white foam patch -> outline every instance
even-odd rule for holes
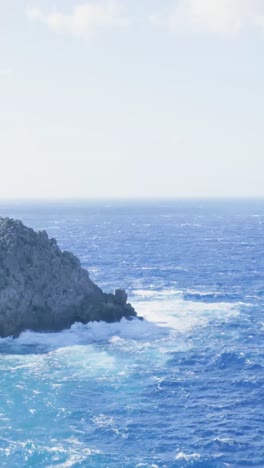
[[[190,461],[199,460],[200,458],[200,454],[196,453],[188,454],[183,453],[185,452],[180,452],[176,455],[175,460],[179,460]]]
[[[200,296],[201,298],[204,297],[212,296],[217,297],[221,295],[221,293],[214,291],[202,291],[190,289],[187,289],[185,292],[185,294],[188,294]]]
[[[69,379],[71,380],[76,378],[77,380],[86,379],[92,376],[96,378],[100,377],[109,379],[109,376],[114,375],[119,372],[119,366],[114,356],[103,350],[100,350],[92,345],[77,345],[79,346],[67,347],[58,349],[50,353],[50,358],[60,364],[59,365],[55,372],[60,381]]]
[[[169,289],[164,289],[161,291],[155,291],[148,289],[141,289],[137,291],[136,292],[135,297],[149,298],[154,299],[159,299],[164,300],[164,298],[167,298],[172,296],[175,297],[182,297],[182,291]]]
[[[239,315],[241,303],[213,302],[211,303],[198,301],[184,300],[182,291],[177,290],[153,291],[142,290],[137,292],[133,303],[139,315],[143,316],[145,320],[150,321],[160,327],[166,327],[171,328],[180,333],[185,333],[197,328],[206,326],[210,321],[219,320],[228,320],[233,317]],[[207,295],[211,293],[201,292],[200,295]]]
[[[97,378],[107,378],[118,375],[120,368],[120,364],[113,355],[104,349],[101,349],[94,345],[75,345],[53,349],[45,348],[46,352],[37,354],[6,354],[1,357],[0,362],[0,371],[6,371],[19,372],[22,376],[29,375],[38,379],[47,381],[51,378],[54,391],[65,381],[75,379],[86,379],[90,377]]]
[[[63,468],[72,467],[81,463],[85,463],[88,467],[88,461],[90,457],[103,453],[99,450],[97,450],[88,448],[86,444],[81,442],[77,439],[73,437],[68,438],[70,439],[65,439],[58,443],[54,446],[44,448],[48,453],[52,455],[53,461],[52,465],[47,465],[47,468],[50,468],[54,466],[55,463],[58,468]],[[64,455],[66,461],[59,463],[60,458]],[[52,443],[56,442],[53,439],[51,442]]]
[[[15,341],[11,338],[4,339],[5,343],[15,344],[30,346],[43,346],[54,349],[79,345],[85,345],[95,343],[102,343],[111,341],[115,337],[127,340],[137,340],[142,341],[150,339],[153,340],[158,339],[163,336],[165,332],[153,322],[143,321],[137,319],[129,320],[123,319],[119,322],[110,324],[103,322],[93,322],[84,325],[80,323],[75,323],[71,328],[58,333],[39,333],[28,331],[23,332]]]

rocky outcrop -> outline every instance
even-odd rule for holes
[[[137,315],[131,304],[127,304],[127,296],[124,290],[116,290],[115,294],[106,294],[95,284],[91,280],[87,271],[81,267],[79,259],[69,252],[60,250],[55,239],[50,239],[45,231],[37,232],[30,228],[24,226],[21,221],[4,218],[0,218],[0,337],[17,336],[24,330],[29,329],[35,331],[48,332],[59,331],[69,327],[75,322],[104,321],[111,322],[118,321],[123,317],[129,318]]]

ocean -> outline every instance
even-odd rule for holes
[[[38,334],[26,330],[18,339],[0,339],[0,467],[16,467],[181,468],[264,467],[264,200],[154,200],[150,201],[112,201],[41,203],[0,203],[0,215],[22,219],[25,224],[39,230],[45,229],[51,237],[55,237],[62,249],[71,251],[78,256],[94,281],[107,292],[120,287],[127,289],[130,301],[145,320],[122,321],[114,324],[94,323],[83,325],[76,323],[68,330],[53,334]]]

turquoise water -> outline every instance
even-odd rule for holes
[[[264,225],[264,200],[246,201],[173,201],[157,201],[152,203],[112,202],[38,205],[20,204],[0,204],[0,215],[19,218],[36,229],[46,229],[51,236],[57,238],[60,246],[77,254],[90,273],[91,278],[108,292],[117,287],[125,287],[136,310],[145,318],[144,323],[136,320],[112,324],[99,323],[84,325],[76,324],[69,330],[55,334],[38,334],[27,331],[15,340],[10,338],[0,340],[0,368],[1,384],[0,413],[0,466],[15,467],[190,467],[264,467],[263,421],[264,381],[264,257],[263,253]]]

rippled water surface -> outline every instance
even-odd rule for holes
[[[0,204],[0,216],[18,217],[34,229],[46,229],[51,236],[57,238],[61,248],[72,251],[81,258],[83,266],[89,270],[91,278],[108,292],[117,287],[126,287],[130,300],[145,320],[123,321],[117,324],[96,323],[85,325],[76,324],[69,330],[55,334],[24,333],[17,339],[0,339],[0,467],[139,467],[143,468],[178,467],[264,467],[264,201],[158,201],[150,203],[114,202],[48,204]]]

